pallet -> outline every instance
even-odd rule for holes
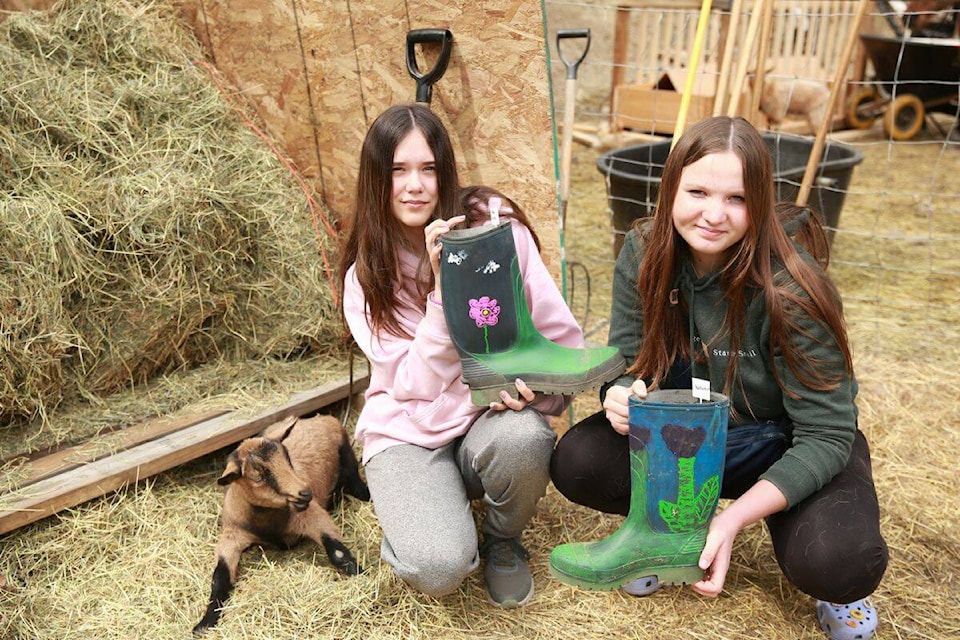
[[[106,494],[255,435],[274,422],[290,415],[302,416],[314,412],[366,389],[370,377],[365,369],[356,373],[353,381],[339,380],[293,395],[285,405],[267,410],[252,418],[240,416],[229,409],[214,410],[175,420],[161,418],[149,421],[120,432],[113,432],[80,445],[65,448],[31,460],[28,474],[15,491],[0,495],[0,535]]]

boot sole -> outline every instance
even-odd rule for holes
[[[566,584],[592,590],[615,590],[636,579],[652,576],[656,576],[660,584],[679,585],[687,585],[696,583],[703,579],[703,571],[698,566],[672,567],[664,567],[656,568],[646,567],[606,582],[588,581],[563,573],[550,564],[549,570],[551,575],[558,580]]]
[[[615,362],[605,369],[593,372],[588,376],[582,376],[565,381],[562,376],[552,376],[549,381],[537,380],[536,375],[522,374],[512,377],[498,375],[464,376],[464,382],[471,388],[471,402],[477,406],[486,406],[493,402],[501,402],[500,391],[506,390],[516,399],[515,379],[519,376],[531,390],[548,395],[571,395],[598,388],[605,383],[618,377],[624,370],[623,362]],[[465,373],[471,366],[464,362]],[[477,362],[477,367],[487,369]]]

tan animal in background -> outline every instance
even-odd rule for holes
[[[250,546],[260,544],[289,549],[307,537],[324,548],[331,563],[338,570],[347,575],[356,575],[360,569],[353,555],[344,544],[339,530],[327,511],[343,491],[366,502],[370,492],[359,474],[359,466],[342,425],[333,416],[318,416],[307,419],[290,418],[270,425],[261,436],[246,439],[228,457],[218,484],[226,487],[221,521],[222,530],[216,549],[217,564],[213,573],[210,599],[205,615],[193,630],[197,636],[217,624],[224,604],[236,582],[241,553]]]
[[[772,76],[765,76],[759,107],[766,116],[771,125],[778,126],[788,115],[803,116],[815,131],[825,116],[830,93],[828,87],[822,82],[810,79],[783,79]]]

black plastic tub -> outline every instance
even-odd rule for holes
[[[614,256],[618,254],[625,234],[636,219],[651,216],[656,203],[664,164],[672,143],[667,140],[616,149],[603,154],[597,160],[597,168],[606,180],[608,201],[613,214],[614,238]],[[842,207],[852,176],[853,168],[863,160],[863,153],[850,145],[827,140],[808,199],[808,205],[822,215],[831,241],[838,224]],[[769,132],[762,134],[772,158],[777,201],[794,201],[798,194],[815,138],[781,133]]]

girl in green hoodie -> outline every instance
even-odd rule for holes
[[[606,512],[627,515],[630,499],[628,397],[645,397],[649,388],[691,388],[693,377],[710,381],[711,390],[728,396],[731,406],[721,496],[733,501],[712,519],[699,563],[705,577],[692,588],[705,596],[717,596],[723,588],[736,535],[749,525],[765,518],[780,568],[797,588],[817,599],[818,618],[825,633],[836,639],[872,638],[877,621],[876,610],[866,598],[878,585],[887,565],[887,548],[879,530],[879,506],[872,478],[868,445],[857,427],[856,384],[839,295],[827,275],[822,230],[809,211],[789,209],[783,220],[776,212],[770,152],[756,129],[742,118],[712,117],[694,124],[677,142],[664,167],[655,215],[629,232],[616,264],[608,344],[618,347],[630,365],[626,375],[601,389],[604,410],[573,426],[558,443],[551,464],[552,481],[569,500]],[[625,591],[642,596],[657,588],[655,577],[623,585]],[[807,244],[814,256],[801,243],[812,236],[822,241]]]

